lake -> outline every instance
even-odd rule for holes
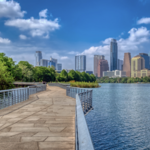
[[[119,150],[123,149],[132,150],[143,149],[147,150],[150,149],[150,84],[122,84],[105,83],[101,84],[101,88],[97,88],[93,89],[93,104],[94,110],[91,111],[86,117],[87,122],[92,139],[94,144],[95,150]]]

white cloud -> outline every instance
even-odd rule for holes
[[[19,39],[25,40],[28,38],[26,36],[21,34],[19,37],[21,38]]]
[[[129,37],[125,39],[122,38],[118,39],[118,53],[119,58],[122,57],[121,59],[122,59],[125,52],[132,52],[138,54],[142,49],[140,48],[144,47],[144,44],[149,43],[150,43],[150,31],[145,27],[142,27],[138,28],[133,28],[127,33],[129,33]],[[92,59],[94,54],[101,55],[105,55],[106,58],[109,62],[110,52],[110,44],[111,38],[108,38],[103,41],[102,40],[102,45],[98,46],[93,46],[88,49],[84,50],[81,54],[83,54],[87,56],[87,69],[90,71],[93,65],[93,59]]]
[[[69,58],[66,56],[60,57],[61,60],[64,60]]]
[[[75,55],[79,54],[79,52],[71,51],[67,53],[71,55]]]
[[[48,9],[45,9],[39,12],[40,19],[41,18],[47,18],[47,15]]]
[[[52,21],[52,20],[43,19],[39,18],[41,19],[35,19],[32,17],[29,19],[14,19],[6,21],[5,24],[7,26],[17,27],[18,28],[22,31],[24,31],[28,30],[32,37],[36,37],[37,36],[45,38],[49,38],[49,32],[55,31],[55,30],[60,28],[60,26],[58,22],[58,21],[57,17],[56,19]]]
[[[141,19],[137,21],[137,24],[150,24],[150,18],[141,18]]]
[[[8,39],[2,38],[0,36],[0,43],[4,44],[8,44],[12,42]]]
[[[0,0],[0,17],[13,18],[19,18],[23,17],[26,12],[25,11],[21,11],[21,9],[20,4],[12,0],[6,1],[8,0]]]

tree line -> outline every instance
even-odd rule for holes
[[[147,76],[139,78],[137,76],[136,78],[130,77],[122,77],[118,78],[120,77],[116,78],[112,78],[106,77],[97,78],[97,82],[102,83],[136,83],[140,82],[149,83],[150,81],[150,75],[149,77]]]
[[[56,72],[54,67],[45,67],[41,66],[35,67],[26,61],[20,61],[17,65],[13,59],[8,57],[3,53],[0,53],[0,90],[6,89],[13,88],[13,83],[14,81],[31,82],[39,82],[43,81],[47,82],[60,81],[58,82],[65,81],[71,81],[69,80],[82,81],[91,82],[96,81],[96,79],[94,75],[90,75],[84,72],[81,73],[77,71],[72,70],[68,73],[64,70],[62,70],[62,72],[60,74]]]

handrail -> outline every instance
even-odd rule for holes
[[[46,90],[46,86],[48,85],[44,85],[42,84],[40,85],[30,86],[25,88],[21,88],[6,90],[0,90],[0,109],[2,109],[13,105],[19,103],[28,99],[29,99],[29,96],[33,94],[37,93],[41,91],[45,91]]]
[[[85,116],[92,108],[93,110],[92,103],[92,94],[93,90],[86,89],[73,87],[67,86],[66,91],[66,95],[71,97],[76,98],[76,114],[75,123],[76,133],[75,131],[76,139],[76,145],[75,143],[76,150],[94,150],[93,142],[92,141],[88,128],[86,121]]]

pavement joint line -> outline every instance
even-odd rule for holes
[[[0,131],[15,124],[22,120],[26,119],[26,118],[31,116],[37,113],[38,112],[36,112],[32,114],[24,118],[23,118],[20,120],[10,125],[5,127],[5,128],[0,129]],[[40,110],[41,111],[48,108],[49,106]],[[50,106],[51,106],[51,105],[50,104]],[[20,134],[20,133],[19,132],[19,134]]]
[[[30,102],[21,106],[16,109],[12,110],[12,111],[7,113],[3,115],[0,115],[0,116],[4,116],[9,114],[23,107],[36,101],[39,100],[38,94],[37,96],[36,94],[37,99],[32,101],[33,102]],[[30,99],[29,97],[28,101]],[[21,103],[16,103],[19,104]],[[23,102],[25,102],[24,100]],[[13,104],[12,106],[14,106]],[[7,106],[6,108],[8,108]],[[5,108],[4,107],[4,109],[5,109]],[[1,110],[2,110],[2,109],[1,108]]]

